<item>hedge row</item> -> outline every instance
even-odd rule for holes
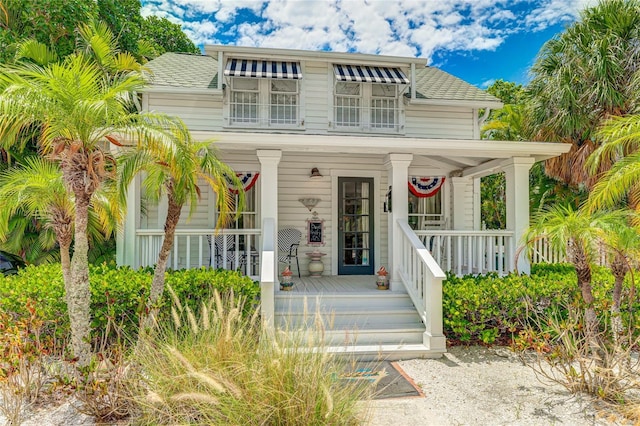
[[[526,326],[533,314],[552,309],[558,309],[580,302],[574,269],[568,265],[535,265],[530,276],[511,275],[504,277],[492,275],[456,277],[450,275],[443,284],[443,318],[445,334],[450,340],[464,342],[505,342]],[[93,325],[97,337],[108,328],[111,338],[116,331],[124,331],[128,337],[135,336],[139,316],[151,283],[152,273],[150,269],[135,270],[103,264],[90,267]],[[0,310],[20,316],[27,315],[27,301],[32,300],[39,317],[47,322],[61,334],[67,334],[68,324],[60,264],[27,267],[15,276],[0,276]],[[224,290],[233,289],[236,294],[244,295],[250,300],[256,300],[259,294],[259,284],[236,272],[203,268],[168,272],[165,282],[173,288],[177,296],[184,304],[196,309],[201,300],[207,300],[213,289]],[[613,278],[606,268],[595,268],[593,276],[593,287],[598,312],[608,312],[610,305]],[[161,315],[167,315],[170,299],[166,291],[161,304]],[[628,312],[627,306],[623,305],[623,311]]]
[[[96,337],[108,329],[109,337],[114,337],[113,333],[122,332],[129,337],[135,336],[139,315],[144,306],[152,279],[152,270],[148,268],[139,270],[111,265],[103,264],[90,266],[90,279],[92,324]],[[27,301],[32,300],[39,316],[59,333],[66,334],[68,325],[61,268],[59,264],[29,266],[13,276],[0,276],[0,311],[8,312],[18,316],[27,315]],[[202,268],[167,272],[165,284],[171,286],[181,302],[195,309],[201,300],[207,300],[214,289],[224,291],[232,289],[237,294],[245,296],[250,300],[255,300],[259,294],[259,287],[257,283],[235,271]],[[160,315],[167,315],[171,301],[167,291],[162,301]]]
[[[571,265],[561,264],[542,264],[533,266],[531,276],[511,274],[502,278],[494,274],[462,277],[448,276],[443,285],[443,318],[445,334],[451,339],[462,342],[476,342],[493,343],[497,341],[507,342],[535,318],[537,314],[554,310],[561,313],[570,305],[581,305],[581,299],[574,269]],[[593,269],[593,287],[596,311],[602,313],[605,321],[611,304],[613,277],[607,269],[598,267]],[[625,297],[622,308],[628,318],[627,300]],[[627,294],[630,283],[626,282]]]

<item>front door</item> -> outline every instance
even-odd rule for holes
[[[338,247],[338,275],[373,275],[373,243],[374,239],[373,230],[373,178],[367,178],[339,177],[338,182],[338,231],[339,236]]]

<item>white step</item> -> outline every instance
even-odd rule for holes
[[[292,332],[301,332],[305,334],[315,332],[324,336],[324,343],[331,346],[359,347],[411,345],[422,345],[425,328],[410,299],[406,293],[385,292],[352,294],[347,293],[312,296],[301,294],[277,294],[275,304],[275,323],[278,328]]]
[[[397,307],[414,307],[408,295],[405,293],[386,291],[382,291],[378,293],[368,293],[364,294],[360,293],[348,294],[350,293],[334,294],[336,293],[313,295],[297,293],[280,292],[276,293],[275,300],[276,309],[284,310],[301,306],[305,303],[309,312],[314,312],[318,306],[322,310],[329,309],[351,308],[355,306],[365,306],[372,310]]]
[[[322,349],[330,353],[356,358],[361,361],[377,360],[393,361],[420,358],[439,358],[447,351],[438,351],[430,350],[422,344],[387,344],[385,345],[363,345],[331,346]]]
[[[363,329],[384,327],[391,322],[395,324],[402,323],[418,327],[422,325],[418,315],[413,307],[391,308],[384,308],[373,310],[367,307],[355,307],[348,310],[330,310],[323,309],[317,313],[291,308],[276,310],[275,315],[278,327],[292,326],[298,328],[304,326],[308,327],[313,325],[317,322],[319,313],[325,328],[332,329],[341,329],[358,327]]]

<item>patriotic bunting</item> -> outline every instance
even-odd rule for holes
[[[431,197],[437,194],[441,188],[445,180],[445,176],[437,177],[428,177],[410,176],[409,178],[408,185],[410,192],[417,197],[422,198]]]
[[[237,172],[236,175],[240,180],[242,184],[243,188],[245,192],[251,189],[256,183],[259,176],[259,172]],[[236,194],[239,192],[231,182],[227,181],[227,185],[230,192]]]

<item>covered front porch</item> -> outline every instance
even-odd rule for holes
[[[217,144],[223,159],[237,171],[256,177],[250,191],[250,208],[229,228],[215,230],[214,193],[205,193],[189,222],[185,217],[176,232],[169,267],[176,269],[207,266],[239,270],[261,283],[263,319],[275,326],[282,326],[281,299],[344,295],[352,309],[366,309],[368,297],[376,299],[393,294],[408,302],[421,331],[420,345],[427,355],[441,353],[445,347],[442,331],[441,283],[446,270],[456,274],[495,272],[503,275],[516,268],[515,255],[520,237],[528,225],[528,172],[534,161],[555,155],[553,151],[565,148],[556,144],[401,139],[385,138],[306,136],[304,145],[293,135],[261,135],[221,133]],[[136,267],[154,265],[162,241],[165,205],[142,207],[140,185],[136,182],[129,194],[127,221],[118,245],[118,262]],[[482,176],[504,171],[506,177],[507,231],[481,230],[479,183]],[[436,203],[411,201],[408,183],[412,176],[437,177],[444,181]],[[284,260],[284,252],[278,249],[278,231],[291,228],[300,235],[293,258]],[[291,265],[296,285],[293,292],[282,292],[279,285],[280,275],[286,265]],[[382,265],[389,271],[390,291],[376,293],[375,273]],[[528,261],[522,257],[517,264],[519,271],[528,272]],[[384,334],[395,337],[395,345],[403,342],[402,331]],[[310,209],[304,201],[311,197],[317,202]],[[373,310],[384,312],[386,306],[371,304]],[[255,140],[260,140],[265,149],[255,149]],[[373,323],[358,326],[361,331]],[[417,340],[413,330],[410,341]]]

